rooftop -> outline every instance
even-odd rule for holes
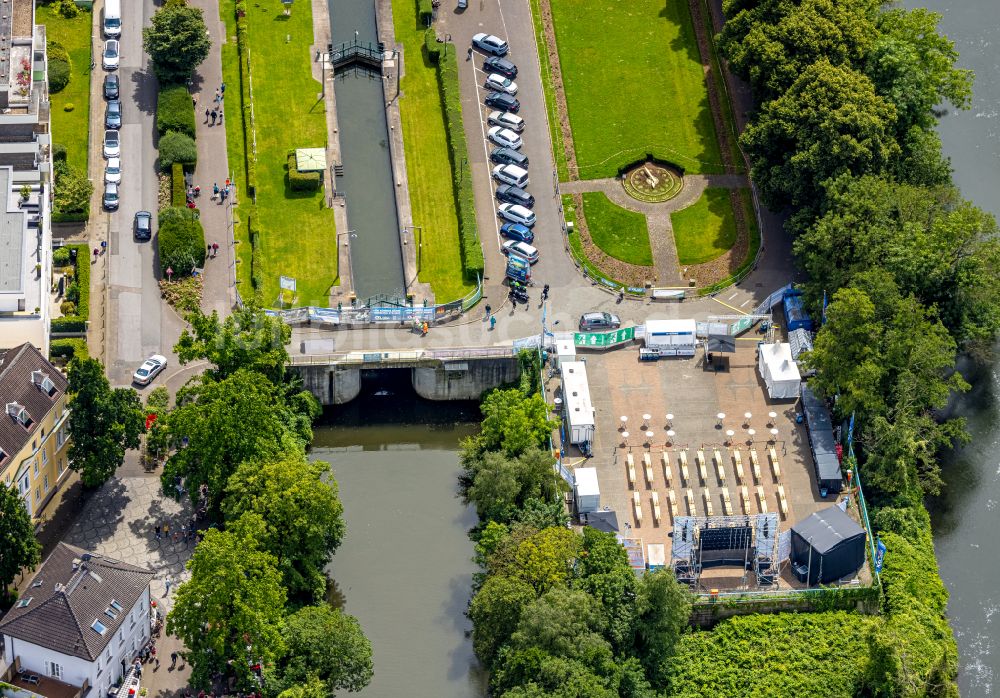
[[[0,354],[0,404],[5,408],[0,418],[0,472],[8,463],[8,459],[16,455],[33,436],[41,420],[52,408],[67,389],[68,382],[64,375],[56,368],[31,344],[25,343]],[[15,405],[23,409],[27,422],[13,414]]]
[[[25,212],[18,210],[10,211],[8,205],[1,205],[0,210],[0,293],[23,293],[25,288],[24,270],[27,256],[25,231],[27,220]],[[0,167],[0,201],[4,204],[8,203],[13,173],[11,168]]]

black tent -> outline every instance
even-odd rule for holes
[[[582,523],[603,532],[619,533],[619,525],[615,511],[595,511],[581,515]]]
[[[864,529],[836,505],[815,513],[791,528],[791,561],[795,572],[800,581],[808,581],[809,585],[828,584],[852,575],[860,569],[865,559],[866,534]]]

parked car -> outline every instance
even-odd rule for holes
[[[102,65],[104,69],[109,71],[118,69],[120,60],[120,44],[118,40],[110,39],[105,42],[102,57]]]
[[[496,73],[512,79],[516,77],[518,73],[518,69],[516,65],[507,59],[497,56],[491,56],[484,61],[482,69],[484,73]]]
[[[511,164],[526,169],[528,165],[529,161],[528,157],[519,151],[509,148],[503,147],[493,149],[490,154],[490,160],[495,164]]]
[[[489,125],[494,126],[501,126],[521,134],[525,127],[524,119],[512,113],[497,111],[493,111],[488,116],[487,120]]]
[[[520,108],[520,102],[514,97],[502,92],[491,92],[486,97],[484,102],[487,107],[513,113],[517,113]]]
[[[487,53],[502,57],[508,53],[509,49],[507,42],[496,36],[483,33],[478,33],[473,36],[472,41],[473,46]]]
[[[518,88],[517,84],[511,80],[499,74],[489,74],[484,83],[484,88],[505,93],[513,96],[517,94]]]
[[[516,204],[529,208],[533,207],[535,200],[533,196],[525,190],[521,188],[509,185],[501,185],[496,190],[495,195],[498,201]]]
[[[121,159],[118,157],[108,158],[105,173],[105,182],[108,183],[119,184],[122,178],[121,167]]]
[[[152,355],[136,370],[133,376],[133,380],[136,384],[143,385],[147,385],[161,372],[167,367],[167,359],[161,355]]]
[[[104,99],[118,99],[120,95],[119,92],[119,76],[114,73],[109,73],[105,75],[103,86]]]
[[[524,242],[511,240],[503,243],[503,250],[505,254],[515,254],[525,259],[532,264],[537,263],[539,256],[538,250],[534,247]]]
[[[523,188],[527,186],[529,182],[528,172],[522,168],[514,165],[498,165],[492,169],[492,175],[495,180],[502,184],[507,184],[517,186]]]
[[[621,323],[619,317],[610,313],[604,312],[589,312],[582,315],[579,322],[579,331],[606,330],[615,329],[619,328]]]
[[[103,198],[103,205],[106,210],[113,211],[117,210],[119,207],[119,188],[117,183],[106,183]]]
[[[117,129],[121,128],[122,122],[122,103],[119,99],[108,100],[106,107],[105,124],[106,129]]]
[[[534,239],[534,235],[532,231],[524,225],[516,223],[504,223],[500,229],[500,234],[510,240],[521,241],[531,244]]]
[[[461,10],[463,11],[467,9],[468,5],[468,0],[457,0],[457,10]]]
[[[106,130],[103,143],[103,154],[105,158],[120,157],[121,153],[120,142],[120,136],[118,130]]]
[[[152,229],[151,225],[152,215],[149,211],[139,211],[135,214],[134,223],[134,237],[138,240],[150,240],[152,236]]]
[[[529,209],[516,204],[505,203],[498,206],[498,216],[503,219],[509,222],[519,223],[529,228],[533,227],[535,223],[535,214]]]
[[[520,148],[523,144],[519,135],[510,130],[499,126],[495,126],[490,128],[487,135],[489,140],[495,144],[504,147],[516,150]]]

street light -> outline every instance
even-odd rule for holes
[[[404,233],[408,231],[412,234],[412,230],[418,230],[419,233],[416,239],[417,244],[416,259],[416,268],[418,275],[421,269],[422,247],[422,234],[423,226],[409,226],[403,228]]]

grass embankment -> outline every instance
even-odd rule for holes
[[[71,80],[61,92],[50,94],[51,106],[51,126],[54,142],[64,145],[67,150],[67,161],[72,167],[86,172],[88,165],[89,118],[90,94],[92,13],[82,8],[76,18],[68,19],[59,14],[57,4],[36,7],[36,23],[46,25],[46,39],[62,45],[69,53],[71,64]],[[66,111],[65,107],[70,104],[74,105],[71,111]],[[127,89],[127,85],[122,85],[122,91]]]
[[[463,274],[459,223],[454,194],[452,165],[449,155],[447,126],[437,66],[433,64],[424,48],[424,23],[419,20],[415,0],[393,0],[393,14],[396,37],[404,46],[405,71],[400,88],[403,95],[399,100],[413,225],[420,242],[419,281],[430,284],[437,303],[445,303],[466,296],[476,285]]]
[[[582,180],[615,176],[621,166],[650,155],[677,164],[689,173],[719,173],[723,168],[688,3],[640,0],[613,6],[614,22],[609,22],[609,6],[592,0],[551,0],[557,41],[577,160]]]
[[[612,257],[628,263],[643,266],[651,266],[653,262],[646,218],[643,214],[627,210],[612,203],[604,193],[600,192],[583,193],[584,210],[591,239],[599,248]]]
[[[540,0],[530,0],[530,5],[538,55],[540,64],[541,82],[545,97],[546,109],[554,160],[559,181],[568,181],[569,177],[566,154],[559,127],[559,120],[556,108],[556,99],[554,82],[548,48],[544,33]]]
[[[312,12],[308,5],[297,6],[290,16],[282,15],[280,6],[243,3],[246,40],[240,44],[249,51],[249,72],[252,76],[252,125],[249,109],[241,108],[240,96],[246,105],[249,88],[240,72],[241,55],[236,40],[235,2],[224,0],[219,5],[230,39],[223,47],[223,69],[226,86],[227,144],[230,169],[235,170],[241,203],[238,212],[239,268],[240,292],[245,298],[254,281],[265,305],[273,304],[279,295],[279,274],[297,278],[298,298],[296,305],[327,306],[330,287],[337,282],[337,240],[333,210],[326,208],[323,192],[291,192],[285,167],[289,150],[302,147],[326,147],[325,103],[320,99],[321,85],[312,77],[309,47],[313,41]],[[251,205],[241,174],[256,188],[256,205]]]
[[[728,190],[720,188],[708,188],[694,205],[672,214],[671,219],[679,262],[683,265],[689,265],[705,263],[722,255],[732,247],[737,237],[736,222]]]

